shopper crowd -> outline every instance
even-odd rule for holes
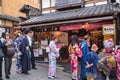
[[[78,79],[85,80],[98,80],[98,75],[104,75],[104,79],[102,76],[100,80],[110,80],[110,74],[114,68],[116,69],[116,73],[113,73],[117,75],[117,79],[115,80],[120,80],[120,45],[119,45],[116,47],[115,48],[114,41],[111,39],[106,40],[103,42],[104,48],[102,48],[100,52],[98,52],[99,46],[100,45],[94,44],[90,44],[90,36],[88,35],[84,36],[79,42],[78,36],[74,35],[71,37],[71,41],[68,48],[71,65],[72,76],[72,80],[80,80]],[[26,29],[23,36],[22,32],[18,32],[15,40],[13,41],[10,34],[8,32],[2,33],[2,35],[0,39],[0,80],[3,80],[2,75],[2,69],[3,59],[4,57],[5,71],[5,78],[9,80],[11,73],[12,59],[15,55],[17,63],[16,64],[16,72],[18,73],[29,74],[29,70],[31,70],[31,68],[37,70],[35,63],[35,60],[33,48],[33,37],[34,33],[32,30]],[[47,48],[48,55],[49,61],[48,77],[49,79],[53,79],[56,78],[56,58],[57,60],[60,56],[60,52],[58,51],[62,48],[63,44],[64,43],[59,43],[58,45],[59,37],[53,37],[49,44],[49,48]]]
[[[113,75],[115,80],[120,80],[120,45],[115,46],[114,43],[113,39],[110,39],[103,41],[103,46],[104,46],[101,50],[102,51],[98,51],[99,47],[99,45],[95,44],[90,44],[90,37],[89,35],[83,36],[85,37],[80,40],[82,41],[79,41],[78,37],[75,35],[74,34],[71,38],[71,44],[70,42],[69,47],[68,49],[71,62],[72,76],[72,80],[111,80],[111,78],[110,74],[112,73],[112,77]],[[111,71],[115,70],[114,71],[114,72]],[[114,77],[117,76],[117,78]],[[79,63],[81,64],[78,64]],[[79,69],[81,70],[78,70]]]
[[[15,40],[13,41],[11,37],[11,34],[7,32],[2,33],[2,35],[0,39],[0,80],[3,80],[2,73],[2,63],[4,58],[5,70],[5,77],[6,79],[10,79],[11,71],[12,62],[12,58],[15,56],[17,61],[16,66],[16,72],[18,73],[29,74],[29,72],[28,72],[31,68],[36,70],[37,69],[35,64],[35,60],[33,52],[33,40],[32,42],[33,38],[34,32],[28,29],[27,28],[24,32],[24,36],[22,33],[23,32],[18,32]]]

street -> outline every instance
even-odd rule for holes
[[[28,72],[31,73],[27,75],[23,74],[20,74],[16,73],[16,65],[15,67],[16,63],[17,62],[13,61],[11,73],[10,78],[9,80],[51,80],[49,79],[48,78],[48,64],[38,63],[36,64],[38,69],[39,70],[33,70],[33,69],[30,71]],[[63,70],[59,68],[57,68],[57,78],[52,80],[71,80],[71,75],[68,73],[63,72]],[[8,80],[4,78],[5,77],[4,73],[3,75],[4,80]],[[4,66],[3,68],[3,73],[4,71]]]

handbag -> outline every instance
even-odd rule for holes
[[[14,45],[9,45],[11,46],[7,46],[7,48],[6,52],[7,50],[6,55],[11,57],[14,56],[16,50],[15,49]]]
[[[4,56],[2,49],[0,49],[0,58],[3,58]]]

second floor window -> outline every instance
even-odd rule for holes
[[[116,0],[116,2],[120,3],[120,0]]]
[[[47,13],[52,12],[56,9],[54,9],[56,1],[57,0],[42,0],[42,13]]]
[[[107,0],[98,0],[100,1],[96,0],[85,0],[85,7],[93,6],[98,5],[107,4]]]

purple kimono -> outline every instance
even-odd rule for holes
[[[30,53],[29,46],[29,42],[27,36],[24,36],[21,43],[20,48],[21,53],[22,52],[21,62],[22,68],[22,72],[26,72],[30,70],[31,66]]]

